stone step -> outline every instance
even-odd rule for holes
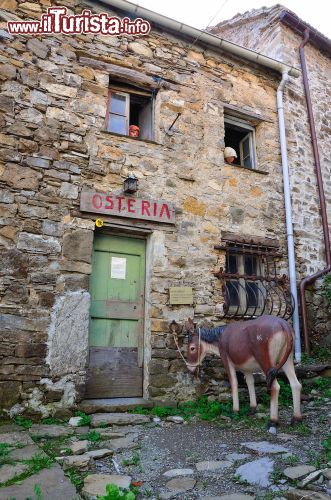
[[[140,406],[144,408],[152,408],[154,403],[143,398],[108,398],[106,399],[88,399],[84,400],[79,404],[78,409],[83,412],[87,414],[102,413],[127,412],[129,410],[133,410],[135,407]]]

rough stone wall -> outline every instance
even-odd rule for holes
[[[319,200],[314,163],[302,77],[290,79],[284,91],[284,105],[286,116],[287,139],[291,186],[296,258],[298,279],[301,279],[325,267],[325,254],[323,234],[319,208]],[[278,14],[284,8],[277,6],[269,9],[264,8],[238,15],[228,21],[224,21],[212,29],[213,32],[224,38],[300,68],[300,61],[298,48],[303,38],[278,20]],[[331,93],[329,87],[331,75],[331,61],[329,56],[310,43],[305,46],[305,54],[321,165],[327,208],[329,225],[331,229],[331,163],[330,159],[331,141]],[[324,302],[318,299],[319,291],[316,296],[307,293],[312,334],[318,333],[317,339],[331,329],[331,321]],[[320,281],[312,288],[318,290],[320,286]]]
[[[217,361],[208,368],[212,384],[193,384],[177,354],[167,326],[172,319],[182,320],[194,315],[199,320],[221,321],[218,308],[222,301],[219,281],[212,275],[224,261],[224,254],[214,250],[214,245],[220,243],[223,230],[245,235],[277,238],[285,253],[284,214],[275,92],[280,77],[266,70],[252,67],[225,54],[217,54],[153,29],[149,36],[139,38],[83,35],[35,37],[11,36],[5,31],[1,31],[1,119],[0,208],[2,213],[0,234],[1,254],[1,345],[0,388],[2,406],[18,413],[27,409],[45,414],[57,414],[83,397],[87,353],[88,289],[95,220],[78,214],[81,189],[88,187],[120,194],[125,176],[132,170],[139,178],[139,196],[166,199],[176,205],[176,225],[166,227],[152,224],[148,296],[151,303],[147,323],[150,327],[149,397],[159,399],[185,399],[196,396],[216,385],[218,393],[224,391],[225,386],[214,383],[222,377]],[[171,89],[161,89],[156,96],[155,144],[113,135],[104,131],[109,75],[105,62],[139,70],[142,74],[161,76],[171,82]],[[223,165],[224,139],[223,101],[270,119],[257,126],[257,167],[269,175]],[[5,7],[21,18],[39,18],[49,2],[20,2],[5,0]],[[195,306],[168,306],[168,290],[169,286],[193,286]],[[59,2],[79,14],[83,8],[83,3],[67,0]],[[165,133],[178,113],[182,113],[170,134]],[[66,350],[65,332],[70,342],[70,358]],[[93,65],[81,62],[83,57],[93,59]],[[71,370],[70,359],[76,358],[75,370]]]

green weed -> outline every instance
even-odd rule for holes
[[[52,417],[48,417],[41,420],[41,424],[52,425],[63,425],[65,422],[62,420]]]
[[[331,359],[331,349],[326,347],[316,346],[314,346],[310,355],[305,354],[307,353],[302,353],[302,364],[313,364],[317,362],[322,362],[327,361]]]
[[[89,441],[93,443],[97,442],[101,440],[101,434],[98,432],[94,430],[92,430],[87,433],[83,434],[81,434],[81,438]]]
[[[323,279],[322,288],[323,296],[325,296],[328,302],[328,305],[331,306],[331,274],[326,274]]]
[[[126,466],[133,465],[137,466],[140,465],[141,460],[140,455],[140,453],[136,451],[134,451],[130,459],[124,459],[122,462],[122,464]]]
[[[245,486],[249,486],[251,484],[246,480],[244,479],[239,475],[238,474],[233,476],[233,479],[235,482]]]
[[[68,450],[68,454],[72,454],[71,449],[70,451],[67,447],[68,437],[66,436],[60,436],[57,438],[52,438],[43,443],[42,448],[45,453],[50,457],[54,459],[55,457],[59,456],[61,450],[66,449],[67,452]]]
[[[326,456],[327,460],[330,461],[331,459],[331,433],[329,433],[326,439],[322,442],[322,446],[323,446]]]
[[[195,416],[198,416],[201,420],[208,421],[215,421],[220,416],[231,416],[235,421],[249,415],[249,405],[246,403],[242,403],[239,414],[233,414],[232,409],[232,402],[223,403],[216,401],[210,402],[206,396],[204,396],[195,401],[191,401],[180,404],[175,408],[168,406],[162,407],[154,406],[151,410],[140,407],[136,407],[133,411],[136,413],[149,414],[163,418],[168,416],[175,415],[182,416],[185,420],[189,420]]]
[[[32,420],[24,418],[25,417],[20,416],[16,416],[15,419],[15,423],[20,426],[26,429],[29,429],[33,424]]]
[[[326,423],[328,420],[328,416],[324,414],[322,415],[320,415],[319,418],[319,422],[322,424]]]
[[[293,466],[299,463],[300,461],[299,457],[296,455],[292,455],[288,457],[286,457],[286,459],[284,461],[285,464],[291,466]]]
[[[309,461],[310,465],[312,465],[316,467],[317,469],[321,468],[323,460],[321,454],[318,453],[312,450],[309,450],[308,453]]]
[[[77,426],[81,426],[90,425],[91,423],[91,416],[88,415],[83,412],[79,411],[78,410],[75,414],[76,417],[80,417],[79,425]]]
[[[88,472],[80,472],[73,468],[70,468],[66,469],[65,473],[69,478],[71,482],[76,488],[76,489],[81,490],[83,486],[85,477],[90,473]]]
[[[0,459],[2,459],[6,457],[10,452],[12,448],[11,445],[10,445],[6,443],[0,443]]]
[[[11,459],[9,456],[10,452],[16,447],[14,447],[5,443],[0,443],[0,466],[6,464],[14,464],[15,462],[15,460]]]
[[[106,487],[106,494],[103,496],[98,496],[97,499],[100,500],[135,500],[136,496],[134,492],[123,489],[113,484],[108,484]]]
[[[294,428],[294,432],[297,433],[298,433],[304,436],[309,436],[311,433],[311,431],[307,424],[301,423]]]
[[[51,457],[47,456],[43,456],[39,453],[36,453],[32,458],[28,460],[24,460],[23,463],[27,464],[29,467],[31,473],[34,474],[45,468],[50,468],[54,462],[55,460]]]
[[[34,487],[34,493],[36,494],[37,500],[41,500],[43,499],[42,492],[41,488],[39,484],[36,484]]]
[[[277,470],[272,473],[272,478],[274,482],[278,482],[283,478],[283,474],[281,470]]]

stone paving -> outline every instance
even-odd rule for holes
[[[92,415],[90,426],[77,427],[77,421],[71,420],[71,424],[55,425],[34,424],[28,430],[14,424],[0,426],[0,439],[2,454],[0,470],[0,500],[53,500],[95,499],[104,496],[107,484],[114,484],[122,488],[135,486],[136,498],[171,499],[235,500],[285,498],[294,500],[302,498],[316,500],[331,499],[331,464],[322,459],[315,465],[309,463],[311,447],[317,448],[316,435],[304,436],[298,432],[270,434],[263,426],[248,428],[247,423],[233,422],[229,419],[215,422],[204,422],[194,419],[189,423],[180,418],[161,418],[125,413],[104,413]],[[322,453],[322,447],[315,452]]]

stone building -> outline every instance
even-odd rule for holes
[[[331,163],[330,159],[331,141],[330,89],[331,71],[331,41],[318,31],[280,4],[273,7],[257,9],[238,15],[211,28],[211,32],[236,43],[294,66],[300,67],[299,47],[303,41],[305,29],[309,32],[310,36],[304,48],[310,91],[311,101],[315,125],[326,204],[327,218],[331,221]],[[290,181],[291,187],[297,274],[298,280],[324,269],[326,265],[325,247],[313,152],[302,76],[298,78],[289,78],[284,95],[284,105],[286,116]],[[320,280],[313,283],[307,296],[310,306],[309,310],[310,330],[319,340],[330,333],[331,325],[330,316],[325,314],[327,307],[319,292]],[[330,224],[328,228],[330,234]]]
[[[41,19],[51,1],[3,0],[1,14],[1,82],[0,235],[1,255],[0,402],[12,415],[23,412],[59,415],[85,398],[141,397],[162,401],[191,399],[203,393],[220,395],[225,389],[217,360],[207,367],[210,384],[193,382],[178,354],[168,325],[174,320],[181,323],[189,317],[220,323],[245,315],[268,311],[285,315],[289,309],[286,281],[277,278],[288,271],[283,189],[276,96],[282,69],[299,76],[297,69],[143,9],[132,12],[132,4],[124,1],[97,3],[66,0],[51,5],[66,5],[69,14],[81,14],[83,9],[123,16],[142,17],[151,22],[152,32],[143,36],[122,35],[50,34],[40,36],[12,35],[6,29],[7,20]],[[224,163],[224,145],[235,147],[238,157],[234,165]],[[293,128],[289,140],[291,154],[297,155],[295,137],[307,132]],[[140,138],[129,137],[129,125],[140,126]],[[311,194],[307,175],[297,159],[298,173],[307,176],[305,197]],[[266,276],[265,292],[259,291],[258,274]],[[303,266],[305,246],[310,242],[301,239]],[[224,279],[224,272],[240,277]],[[297,106],[289,95],[287,106]]]

